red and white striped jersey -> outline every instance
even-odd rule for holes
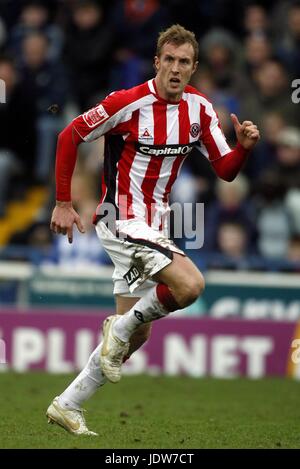
[[[92,141],[105,134],[105,145],[104,168],[102,183],[102,198],[95,214],[100,215],[101,205],[105,202],[113,203],[117,211],[117,219],[122,220],[133,218],[144,220],[155,229],[161,229],[164,217],[169,210],[168,200],[170,192],[185,159],[196,145],[207,158],[213,161],[227,154],[231,151],[221,130],[218,118],[209,100],[190,85],[186,87],[180,101],[176,103],[168,102],[157,95],[154,78],[145,83],[131,89],[118,91],[111,94],[95,107],[75,118],[72,125],[84,141]]]

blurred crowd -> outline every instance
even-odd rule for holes
[[[69,246],[65,237],[52,237],[48,225],[55,200],[54,166],[57,135],[72,118],[95,104],[113,90],[131,87],[154,76],[153,59],[158,32],[176,22],[194,31],[199,40],[200,51],[199,68],[191,82],[213,102],[228,142],[234,146],[235,136],[229,115],[232,111],[242,119],[252,120],[261,129],[261,138],[239,177],[230,184],[217,179],[205,157],[196,152],[190,155],[174,188],[173,200],[181,202],[201,202],[205,203],[204,247],[187,253],[202,268],[243,269],[300,272],[300,113],[299,94],[292,86],[296,79],[300,88],[300,1],[200,0],[0,0],[0,79],[5,82],[5,104],[0,96],[0,227],[10,200],[20,200],[31,186],[47,187],[47,202],[26,230],[15,232],[7,246],[2,248],[1,257],[27,258],[33,262],[54,263],[73,267],[88,263],[110,263],[95,235],[91,220],[93,211],[100,197],[103,145],[102,140],[81,147],[73,184],[74,204],[85,220],[87,231],[86,236],[76,235],[73,245]],[[183,246],[183,240],[175,240]]]

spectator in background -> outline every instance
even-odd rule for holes
[[[112,71],[111,84],[111,89],[128,88],[136,85],[140,82],[151,78],[153,71],[153,44],[159,32],[165,27],[168,22],[168,15],[166,10],[162,6],[160,0],[118,0],[112,13],[114,28],[117,33],[116,49],[114,55],[114,62]]]
[[[223,222],[218,226],[217,233],[217,239],[216,254],[211,257],[208,262],[208,267],[216,269],[217,268],[234,270],[241,269],[249,269],[251,264],[251,258],[249,254],[249,232],[247,227],[233,219],[232,221]]]
[[[230,221],[220,224],[217,235],[217,241],[218,249],[221,253],[233,258],[238,259],[246,255],[248,243],[247,239],[248,233],[244,226],[240,223],[234,222],[235,221],[229,222]]]
[[[218,236],[220,225],[224,223],[232,223],[233,219],[237,223],[242,224],[247,230],[247,248],[251,251],[253,249],[255,238],[255,210],[253,204],[247,198],[249,190],[249,184],[245,176],[240,174],[236,179],[229,184],[225,181],[217,180],[215,191],[217,199],[211,204],[206,212],[205,231],[205,242],[204,247],[206,251],[212,251],[216,249],[218,245]]]
[[[272,169],[281,179],[281,181],[284,186],[286,193],[291,189],[300,187],[300,130],[295,127],[286,127],[278,133],[276,141],[277,145],[276,152],[276,161]]]
[[[265,34],[261,33],[256,33],[246,37],[245,41],[244,58],[245,61],[244,68],[251,85],[253,86],[255,78],[255,73],[264,63],[272,58],[272,47],[271,42]]]
[[[256,224],[258,232],[258,248],[260,255],[271,261],[276,260],[282,261],[286,258],[288,243],[292,233],[291,222],[289,215],[284,203],[284,198],[286,190],[279,173],[270,169],[261,175],[257,182],[256,201],[257,211]]]
[[[22,82],[22,86],[30,98],[32,103],[36,103],[37,115],[37,158],[35,172],[35,178],[38,183],[48,183],[54,157],[57,135],[63,125],[62,116],[63,110],[68,98],[68,88],[66,70],[60,61],[50,60],[48,52],[49,44],[46,36],[40,33],[31,33],[24,38],[22,45],[22,55],[20,58],[20,71]],[[58,113],[50,114],[48,108],[54,104],[57,105]]]
[[[65,57],[71,71],[71,79],[72,93],[78,106],[80,111],[90,107],[95,101],[99,101],[106,94],[109,85],[108,80],[113,44],[113,36],[114,32],[110,21],[104,15],[104,11],[101,5],[92,0],[86,0],[82,2],[76,2],[72,5],[71,18],[70,24],[67,27]]]
[[[243,96],[248,86],[248,82],[240,69],[240,58],[241,52],[239,44],[234,36],[228,31],[221,29],[214,29],[209,32],[201,39],[199,44],[200,50],[200,77],[203,72],[203,67],[207,74],[206,77],[212,81],[213,87],[211,91],[210,98],[216,106],[224,106],[228,109],[229,113],[240,113],[240,96]],[[195,86],[198,87],[198,83],[194,81]]]
[[[25,38],[32,33],[37,32],[41,33],[47,38],[49,46],[47,52],[49,60],[56,60],[60,58],[63,46],[63,35],[62,31],[58,25],[50,22],[48,6],[42,0],[30,0],[24,5],[20,15],[18,23],[13,27],[10,34],[9,45],[12,54],[16,56],[22,55],[22,45]]]
[[[277,165],[274,165],[273,169],[281,179],[282,183],[284,186],[286,195],[285,198],[285,206],[290,218],[293,233],[300,235],[300,151],[300,131],[298,128],[286,127],[279,132],[277,139]]]
[[[268,34],[270,30],[270,25],[269,16],[265,8],[260,4],[256,3],[249,5],[245,8],[243,22],[244,32],[246,36],[250,36],[260,34]]]
[[[288,242],[286,258],[276,265],[277,270],[281,272],[290,272],[300,274],[300,235],[292,235]]]
[[[36,265],[41,264],[49,255],[50,250],[52,246],[53,238],[48,228],[48,223],[41,221],[34,221],[31,225],[24,230],[15,232],[10,240],[10,246],[5,251],[10,260],[16,260],[26,262],[30,262]]]
[[[251,180],[255,181],[265,170],[273,165],[276,161],[276,155],[277,139],[279,134],[286,126],[286,122],[280,113],[271,111],[263,114],[262,119],[262,129],[263,137],[254,150],[250,160],[249,158],[245,169],[245,173]]]
[[[0,79],[5,81],[6,95],[6,102],[0,104],[0,126],[1,130],[0,135],[0,217],[5,214],[6,199],[8,194],[9,185],[13,176],[20,175],[20,181],[19,187],[22,187],[32,179],[33,167],[35,160],[35,107],[31,97],[21,85],[19,81],[14,63],[10,58],[2,57],[0,60]]]
[[[283,238],[284,244],[288,243],[286,239],[292,233],[300,234],[300,218],[299,214],[300,194],[300,132],[297,128],[291,127],[284,127],[277,135],[275,142],[274,156],[273,163],[267,170],[261,172],[260,178],[263,198],[269,201],[270,195],[272,200],[272,211],[268,202],[268,214],[269,219],[275,209],[276,214],[277,224],[280,216],[281,220],[282,229],[285,234]],[[263,218],[266,218],[266,206],[263,211],[265,214]],[[288,218],[288,223],[284,223],[286,218]],[[276,213],[283,210],[281,214]],[[270,226],[272,229],[272,224],[270,220]],[[276,186],[278,193],[276,195]]]
[[[267,112],[273,112],[280,113],[289,125],[297,125],[299,118],[297,106],[294,105],[291,100],[291,89],[288,75],[284,66],[280,61],[273,59],[265,62],[261,65],[254,75],[255,84],[255,88],[254,92],[248,94],[243,97],[241,111],[243,116],[248,115],[249,119],[257,121],[262,127],[262,116]]]
[[[250,239],[248,227],[242,222],[233,219],[222,223],[218,226],[217,237],[217,241],[215,250],[206,256],[206,267],[211,269],[234,270],[261,270],[265,269],[265,264],[262,258],[257,255],[255,250],[249,250]]]
[[[218,88],[224,90],[232,90],[236,77],[236,66],[240,51],[238,42],[230,32],[222,29],[216,28],[208,32],[201,40],[199,45],[200,47],[200,59],[210,72],[214,78],[215,83]]]
[[[292,227],[294,233],[300,234],[300,208],[299,210],[300,204],[300,190],[299,185],[298,183],[297,187],[293,187],[289,189],[286,195],[285,202],[286,207],[289,214],[291,218]]]
[[[299,78],[300,74],[300,1],[296,1],[289,5],[287,15],[287,27],[284,32],[282,36],[278,41],[276,49],[279,56],[288,69],[291,73],[294,78]]]

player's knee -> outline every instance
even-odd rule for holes
[[[198,297],[203,293],[205,286],[205,282],[203,276],[199,271],[199,274],[191,278],[190,276],[187,281],[182,284],[180,289],[178,292],[178,296],[177,300],[181,308],[187,307],[188,306],[195,302]]]

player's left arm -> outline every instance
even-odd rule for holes
[[[236,115],[231,113],[231,117],[236,135],[237,143],[234,149],[230,148],[222,131],[218,117],[211,103],[207,99],[201,106],[200,116],[201,126],[201,150],[209,160],[212,165],[214,170],[219,177],[229,182],[233,180],[239,172],[246,161],[250,152],[260,138],[259,131],[256,125],[251,121],[244,121],[240,123]]]
[[[231,113],[231,117],[236,135],[237,140],[237,144],[235,148],[220,158],[214,159],[211,163],[217,175],[221,178],[229,182],[231,182],[237,175],[245,163],[251,151],[260,138],[260,134],[256,125],[251,121],[246,120],[240,123],[236,115]]]

